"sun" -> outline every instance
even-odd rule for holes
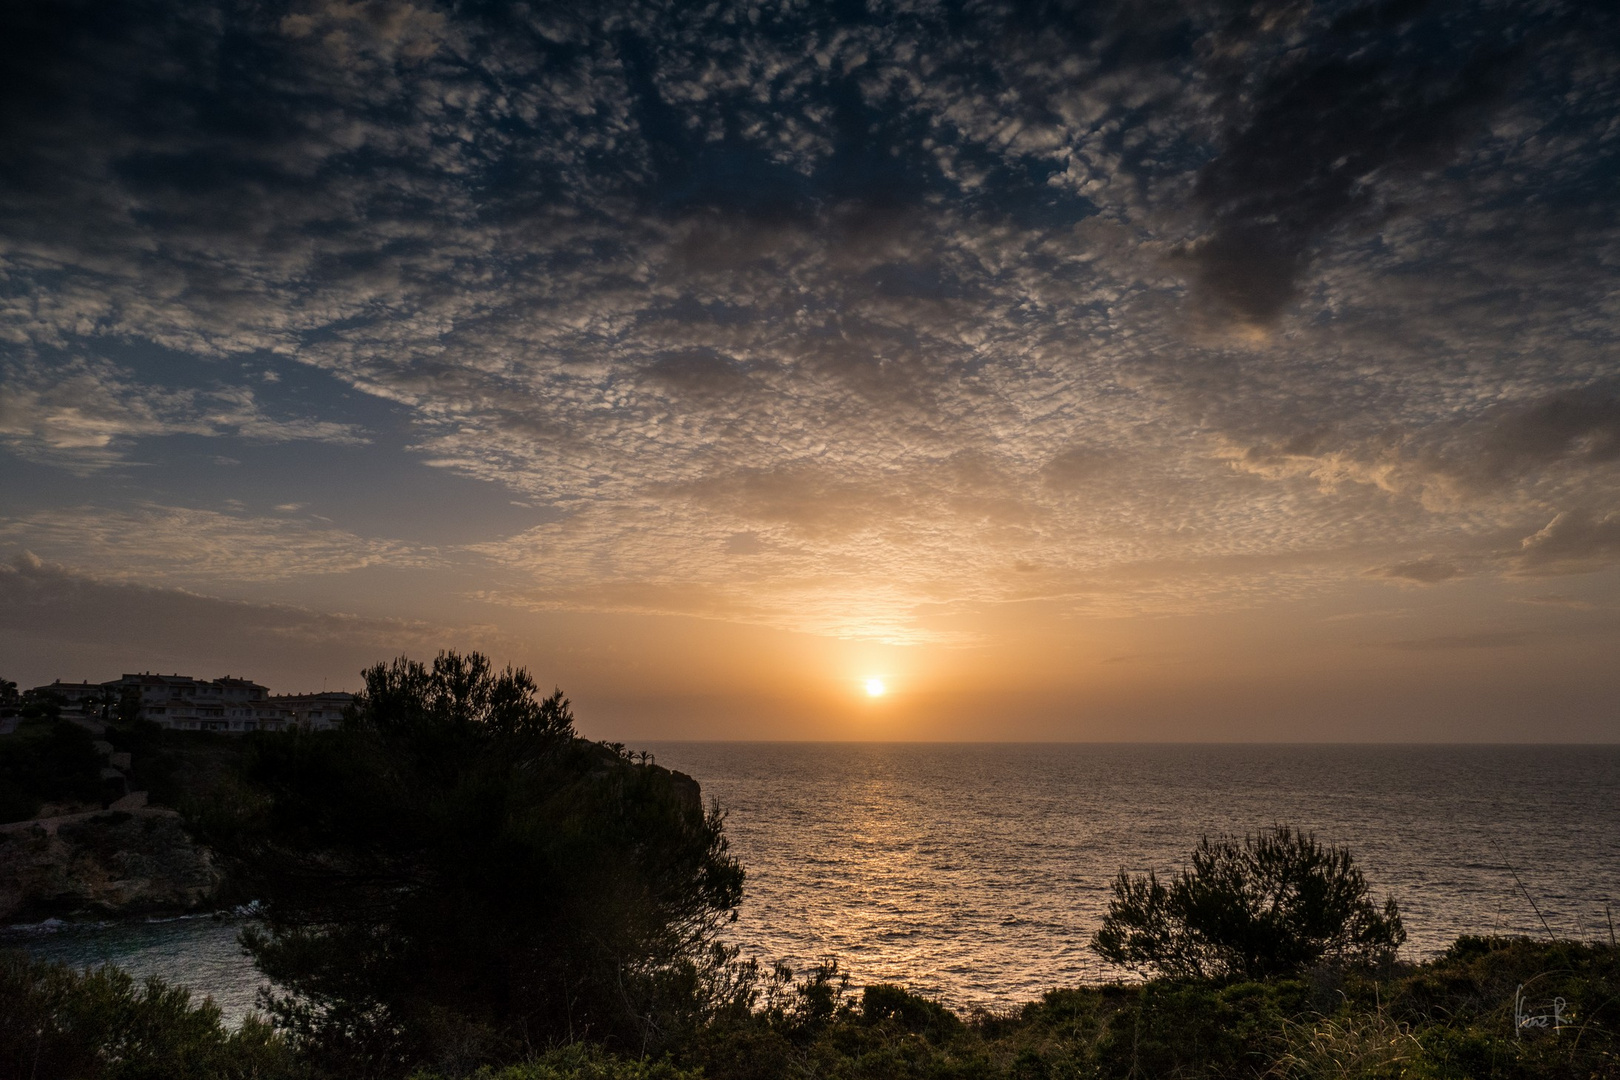
[[[865,681],[865,690],[868,696],[873,697],[878,697],[886,694],[886,686],[881,678],[870,678]]]

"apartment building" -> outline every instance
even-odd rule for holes
[[[26,692],[28,696],[38,698],[50,696],[58,700],[66,711],[88,713],[93,711],[98,713],[109,692],[105,684],[88,682],[68,683],[57,680],[50,684],[33,688]]]
[[[343,692],[272,695],[265,686],[231,675],[208,681],[178,674],[166,675],[148,672],[128,675],[103,683],[54,683],[32,689],[32,696],[54,695],[70,711],[88,713],[92,708],[99,712],[105,701],[116,711],[122,701],[132,697],[138,704],[138,715],[166,729],[231,733],[286,730],[295,726],[324,731],[337,727],[353,695]]]
[[[285,726],[298,726],[313,730],[328,730],[339,726],[344,712],[355,695],[345,692],[323,692],[316,693],[273,695],[269,700],[271,707],[279,712],[279,723]]]

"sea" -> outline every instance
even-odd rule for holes
[[[730,849],[746,869],[745,900],[728,934],[747,956],[803,971],[834,959],[855,985],[895,982],[963,1009],[1013,1007],[1050,989],[1128,977],[1089,950],[1117,873],[1174,872],[1203,835],[1247,835],[1285,823],[1349,849],[1377,898],[1396,897],[1409,935],[1403,954],[1416,960],[1436,954],[1462,934],[1518,934],[1610,941],[1620,901],[1620,746],[724,743],[644,743],[659,764],[691,774],[725,813]],[[52,923],[6,929],[0,937],[45,958],[83,967],[111,963],[210,995],[232,1020],[248,1012],[263,981],[236,943],[246,915],[223,914],[115,925]]]

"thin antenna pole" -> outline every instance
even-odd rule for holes
[[[1605,910],[1611,942],[1611,947],[1616,947],[1616,937],[1615,928],[1610,903],[1605,901]]]
[[[1487,834],[1488,838],[1497,849],[1514,880],[1541,922],[1550,940],[1557,940],[1541,911],[1531,895],[1526,888],[1508,859],[1505,852],[1495,839]]]

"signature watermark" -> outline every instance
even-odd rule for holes
[[[1556,1032],[1568,1025],[1572,1015],[1566,1013],[1567,1000],[1560,996],[1539,1007],[1532,1007],[1523,995],[1524,984],[1520,983],[1516,990],[1515,999],[1515,1037],[1519,1038],[1526,1029],[1545,1029],[1550,1028]]]

